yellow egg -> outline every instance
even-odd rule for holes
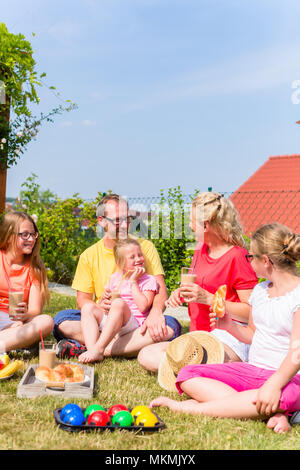
[[[137,417],[135,422],[137,426],[149,427],[153,427],[159,423],[158,419],[149,409],[150,413],[147,412],[139,414],[139,416]]]
[[[135,420],[141,413],[148,413],[153,414],[149,408],[146,406],[141,405],[134,407],[131,412],[131,414]]]

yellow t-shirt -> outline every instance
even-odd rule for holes
[[[117,269],[115,262],[113,250],[105,247],[103,239],[102,239],[84,251],[80,256],[72,286],[73,289],[83,292],[95,295],[95,301],[97,302],[101,297],[104,291],[105,286],[112,273],[116,271]],[[145,268],[147,273],[155,276],[158,275],[164,275],[164,271],[157,251],[153,243],[148,240],[140,238],[138,241],[145,259]]]

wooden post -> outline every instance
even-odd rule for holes
[[[6,193],[7,171],[7,158],[2,149],[1,153],[3,158],[0,162],[0,214],[3,214],[5,210],[6,198]],[[0,135],[0,141],[4,137],[8,140],[8,136],[10,113],[10,100],[9,96],[5,93],[5,104],[0,104],[0,119],[2,122],[6,121],[7,125],[7,130],[3,125]],[[4,76],[3,70],[0,70],[1,73],[0,76]]]
[[[6,165],[0,165],[0,214],[3,214],[5,210],[6,196],[6,186],[7,174],[7,170]]]

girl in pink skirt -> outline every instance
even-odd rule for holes
[[[221,318],[217,318],[211,313],[211,326],[226,330],[240,341],[251,344],[248,363],[232,362],[221,364],[203,364],[186,366],[181,369],[177,377],[176,386],[180,394],[183,392],[192,398],[190,400],[178,401],[163,397],[156,398],[151,402],[151,406],[166,406],[175,411],[216,417],[237,418],[268,419],[267,426],[280,433],[290,430],[288,415],[300,409],[300,280],[296,263],[300,258],[300,236],[294,234],[285,226],[276,223],[263,226],[256,231],[251,240],[250,250],[246,257],[259,278],[269,279],[258,284],[254,289],[249,300],[251,311],[248,326],[243,326],[233,321],[227,313]]]

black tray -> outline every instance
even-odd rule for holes
[[[164,423],[158,415],[151,410],[158,420],[158,424],[154,426],[149,427],[145,426],[139,426],[135,425],[123,427],[116,425],[108,424],[104,426],[88,425],[90,424],[77,425],[67,424],[63,422],[60,418],[60,413],[63,408],[58,408],[54,410],[54,418],[58,426],[62,429],[69,432],[77,432],[84,431],[88,432],[93,431],[98,431],[102,432],[106,430],[112,431],[119,430],[125,430],[144,433],[151,433],[159,431],[166,427]],[[83,413],[85,412],[85,408],[82,408]],[[129,409],[130,412],[132,409]]]

